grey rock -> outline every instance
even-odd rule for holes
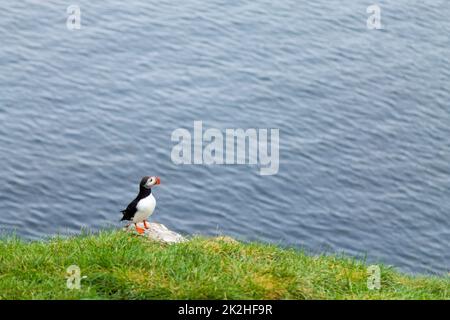
[[[144,233],[140,234],[136,232],[135,226],[133,223],[125,227],[126,230],[129,231],[135,232],[135,233],[148,238],[152,240],[167,243],[178,243],[183,242],[188,240],[176,232],[175,232],[168,229],[165,225],[157,223],[152,222],[152,223],[147,222],[147,228]],[[138,228],[144,228],[144,223],[138,223]]]

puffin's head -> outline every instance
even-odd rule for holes
[[[140,187],[142,187],[146,189],[149,189],[154,186],[160,184],[160,178],[156,176],[146,176],[144,177],[143,177],[140,183]]]

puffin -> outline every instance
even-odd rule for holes
[[[124,215],[120,221],[126,220],[131,221],[134,223],[137,232],[140,234],[144,233],[147,228],[147,220],[149,216],[153,214],[156,205],[156,201],[154,197],[151,192],[151,188],[155,186],[160,184],[160,178],[156,176],[146,176],[141,179],[139,186],[139,192],[135,199],[127,206],[128,207],[120,212]],[[144,228],[138,227],[137,223],[141,223],[139,222],[143,222]]]

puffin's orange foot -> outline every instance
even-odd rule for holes
[[[137,227],[136,230],[139,234],[144,234],[145,232],[145,230],[143,228]]]
[[[135,224],[135,230],[140,234],[142,234],[146,231],[144,229],[137,226],[137,224]]]
[[[145,219],[143,222],[145,230],[146,229],[150,228],[147,226],[147,222]]]

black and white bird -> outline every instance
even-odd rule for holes
[[[156,205],[156,201],[154,197],[151,192],[151,188],[155,186],[160,184],[160,178],[155,176],[146,176],[141,179],[139,192],[136,198],[128,205],[126,209],[121,211],[123,214],[121,221],[126,220],[132,221],[135,225],[136,231],[139,233],[144,233],[145,230],[139,227],[138,227],[137,223],[143,222],[144,228],[147,229],[147,220],[153,213]]]

